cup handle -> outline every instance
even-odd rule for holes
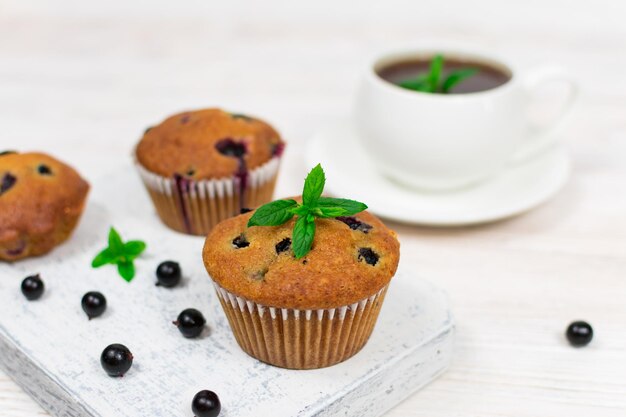
[[[554,119],[542,126],[534,127],[530,129],[526,142],[522,144],[520,149],[514,154],[514,162],[520,162],[530,158],[542,152],[556,143],[556,134],[563,126],[567,118],[570,114],[579,93],[579,88],[578,84],[569,73],[560,67],[552,66],[533,70],[526,78],[524,88],[526,92],[526,97],[530,96],[532,92],[549,83],[557,82],[566,83],[568,88],[567,96],[565,101],[562,105],[559,113]]]

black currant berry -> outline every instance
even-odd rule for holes
[[[39,174],[42,175],[52,175],[52,171],[49,166],[48,166],[44,164],[40,164],[37,169]]]
[[[275,246],[275,250],[277,254],[284,252],[289,250],[292,242],[290,238],[286,238],[278,242]]]
[[[370,265],[375,266],[379,259],[379,255],[370,248],[360,248],[358,254],[358,259],[359,261],[363,260]]]
[[[157,286],[169,287],[173,287],[177,285],[180,281],[182,275],[180,266],[177,262],[171,261],[165,261],[158,265],[156,272],[157,280]]]
[[[177,326],[182,335],[187,338],[193,338],[198,337],[201,333],[206,323],[206,321],[201,312],[195,309],[191,308],[182,311],[179,315],[176,321],[172,323]]]
[[[111,344],[105,348],[101,355],[100,361],[103,368],[110,377],[122,377],[131,368],[133,361],[133,355],[127,347],[121,344]]]
[[[593,337],[593,330],[590,324],[586,322],[582,321],[575,321],[569,325],[566,331],[566,336],[570,344],[573,346],[579,347],[584,346],[590,343]]]
[[[236,141],[230,138],[226,138],[219,141],[215,144],[215,148],[223,155],[230,157],[240,158],[244,156],[247,152],[245,144],[241,142]]]
[[[14,186],[17,180],[15,176],[10,173],[5,173],[0,182],[0,195],[1,195],[6,192]]]
[[[221,408],[219,397],[213,392],[208,390],[204,390],[197,393],[194,397],[192,403],[192,410],[195,416],[196,417],[216,417],[220,414]]]
[[[353,230],[357,230],[367,234],[373,227],[370,225],[362,222],[356,218],[352,217],[341,216],[334,218],[344,223],[349,226]]]
[[[102,293],[98,292],[87,292],[83,297],[81,302],[82,310],[86,313],[90,320],[101,315],[105,312],[107,305],[106,299]]]
[[[24,296],[29,300],[35,300],[39,299],[42,295],[44,291],[45,287],[43,282],[38,274],[30,276],[26,277],[22,282],[21,286],[21,290]]]
[[[246,239],[245,235],[242,234],[233,239],[232,244],[234,248],[239,249],[248,247],[250,244],[248,240]]]

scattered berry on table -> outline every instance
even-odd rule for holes
[[[182,335],[187,338],[193,338],[198,337],[201,333],[206,323],[205,319],[201,312],[196,309],[190,308],[182,311],[179,315],[176,321],[172,323],[177,326]]]
[[[216,417],[220,414],[221,408],[219,397],[213,392],[208,390],[204,390],[197,393],[194,397],[192,403],[192,410],[195,416],[196,417]]]
[[[103,368],[108,375],[112,377],[122,377],[131,368],[133,361],[133,355],[127,347],[121,344],[111,344],[105,348],[101,355],[100,361]]]
[[[180,282],[182,275],[180,266],[177,262],[171,261],[165,261],[158,265],[156,272],[157,280],[157,286],[161,286],[170,288],[176,286]]]
[[[107,302],[105,297],[102,293],[93,291],[95,292],[87,292],[83,297],[81,301],[81,305],[84,312],[86,313],[90,320],[93,318],[101,316],[105,311],[107,306]]]
[[[35,300],[39,299],[42,295],[44,291],[45,287],[43,282],[38,274],[30,276],[26,277],[22,282],[21,286],[21,290],[24,296],[29,300]]]
[[[566,331],[566,336],[570,344],[577,347],[584,346],[590,343],[593,337],[593,330],[590,324],[586,322],[582,321],[575,321],[569,325]]]

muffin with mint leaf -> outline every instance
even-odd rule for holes
[[[256,118],[240,114],[231,113],[218,109],[205,109],[177,114],[168,118],[156,126],[147,129],[134,151],[137,167],[161,220],[169,227],[182,233],[204,236],[220,221],[238,214],[247,207],[255,207],[271,201],[284,144],[276,129]]]
[[[396,234],[373,215],[365,211],[367,205],[353,200],[321,197],[326,178],[319,164],[306,177],[302,198],[278,200],[218,224],[207,237],[203,252],[203,261],[212,280],[237,342],[246,353],[262,361],[280,367],[295,369],[309,369],[325,367],[344,361],[355,354],[364,346],[373,330],[390,281],[397,269],[399,258],[399,244]]]

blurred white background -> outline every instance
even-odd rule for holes
[[[206,1],[39,1],[0,0],[0,145],[48,149],[62,143],[70,145],[62,152],[75,161],[84,152],[106,155],[127,154],[145,127],[178,110],[215,105],[256,114],[272,121],[292,143],[307,139],[317,128],[349,113],[351,97],[364,64],[374,51],[425,40],[458,41],[490,48],[528,67],[557,62],[568,68],[584,86],[583,100],[571,129],[602,139],[626,122],[604,111],[606,106],[626,105],[626,2],[618,0],[581,1],[539,0],[505,2],[494,0],[430,2],[409,0],[367,1]]]

